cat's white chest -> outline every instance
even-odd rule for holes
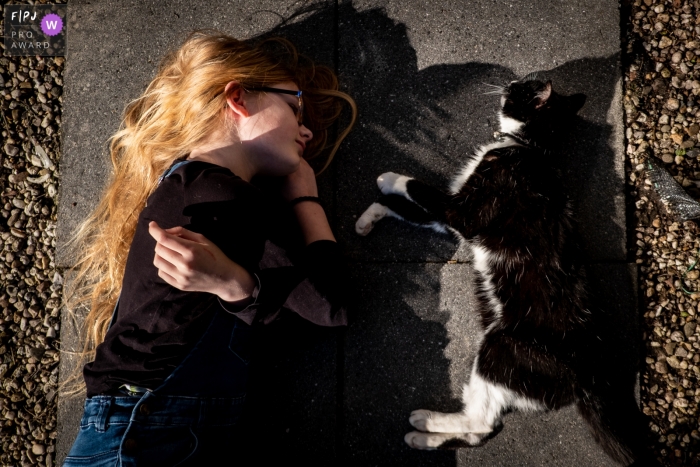
[[[458,193],[466,183],[483,159],[486,154],[496,149],[515,146],[521,146],[513,137],[507,136],[501,140],[497,141],[481,146],[460,170],[453,179],[450,185],[450,193],[454,195]]]

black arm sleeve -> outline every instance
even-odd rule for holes
[[[286,203],[275,200],[267,199],[270,210],[269,239],[265,245],[264,252],[257,271],[260,288],[256,303],[244,312],[249,316],[241,319],[268,324],[286,312],[293,312],[304,319],[321,326],[340,326],[347,325],[351,286],[345,260],[338,243],[328,240],[315,241],[305,247],[296,218]]]
[[[256,273],[259,279],[259,291],[254,303],[239,311],[235,311],[223,305],[249,324],[257,323],[268,324],[274,321],[285,312],[294,312],[304,319],[321,326],[342,326],[348,324],[348,292],[349,288],[346,268],[337,243],[329,240],[320,240],[309,245],[302,251],[297,264],[292,263],[285,250],[269,240],[266,244],[260,270]]]
[[[250,324],[255,323],[268,324],[284,313],[290,311],[311,322],[323,326],[341,326],[347,324],[348,279],[344,260],[337,242],[327,240],[317,241],[304,247],[297,220],[287,203],[264,194],[239,179],[227,180],[226,174],[210,173],[207,177],[192,182],[190,192],[197,195],[186,201],[186,213],[192,220],[188,228],[201,233],[219,246],[231,259],[258,276],[258,289],[254,302],[242,309],[234,304],[221,303],[223,307]],[[259,238],[268,238],[259,243]]]

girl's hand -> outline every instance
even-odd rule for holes
[[[305,160],[301,159],[299,168],[293,173],[286,176],[281,188],[281,193],[286,200],[290,201],[296,198],[304,196],[318,196],[318,193],[315,174],[313,170]]]
[[[158,274],[165,282],[182,291],[197,291],[215,294],[223,300],[229,302],[241,301],[250,297],[255,287],[255,280],[244,268],[232,261],[214,244],[202,235],[177,226],[166,230],[159,227],[157,223],[152,221],[149,225],[149,233],[156,241],[154,264],[158,269]]]

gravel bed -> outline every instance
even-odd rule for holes
[[[627,155],[629,162],[628,183],[635,206],[633,255],[640,266],[640,295],[644,308],[644,336],[647,346],[646,363],[641,376],[641,395],[643,410],[652,420],[650,426],[655,435],[654,451],[664,465],[699,465],[700,439],[699,426],[700,384],[700,262],[700,230],[695,222],[681,222],[669,215],[660,203],[646,170],[648,158],[656,158],[695,199],[700,199],[700,36],[700,0],[629,0],[623,13],[630,12],[630,22],[625,40],[624,101],[626,124]]]
[[[56,401],[59,353],[58,348],[59,315],[61,299],[62,279],[54,264],[57,190],[59,178],[58,163],[60,158],[62,91],[64,57],[0,57],[0,244],[0,407],[0,466],[33,465],[53,466],[56,434]],[[0,32],[2,28],[2,10],[0,10]]]

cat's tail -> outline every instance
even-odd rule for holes
[[[644,467],[660,466],[648,446],[648,435],[647,422],[637,406],[634,398],[630,395],[626,397],[600,397],[587,390],[583,390],[577,405],[579,411],[590,427],[594,438],[611,458],[625,466]]]

